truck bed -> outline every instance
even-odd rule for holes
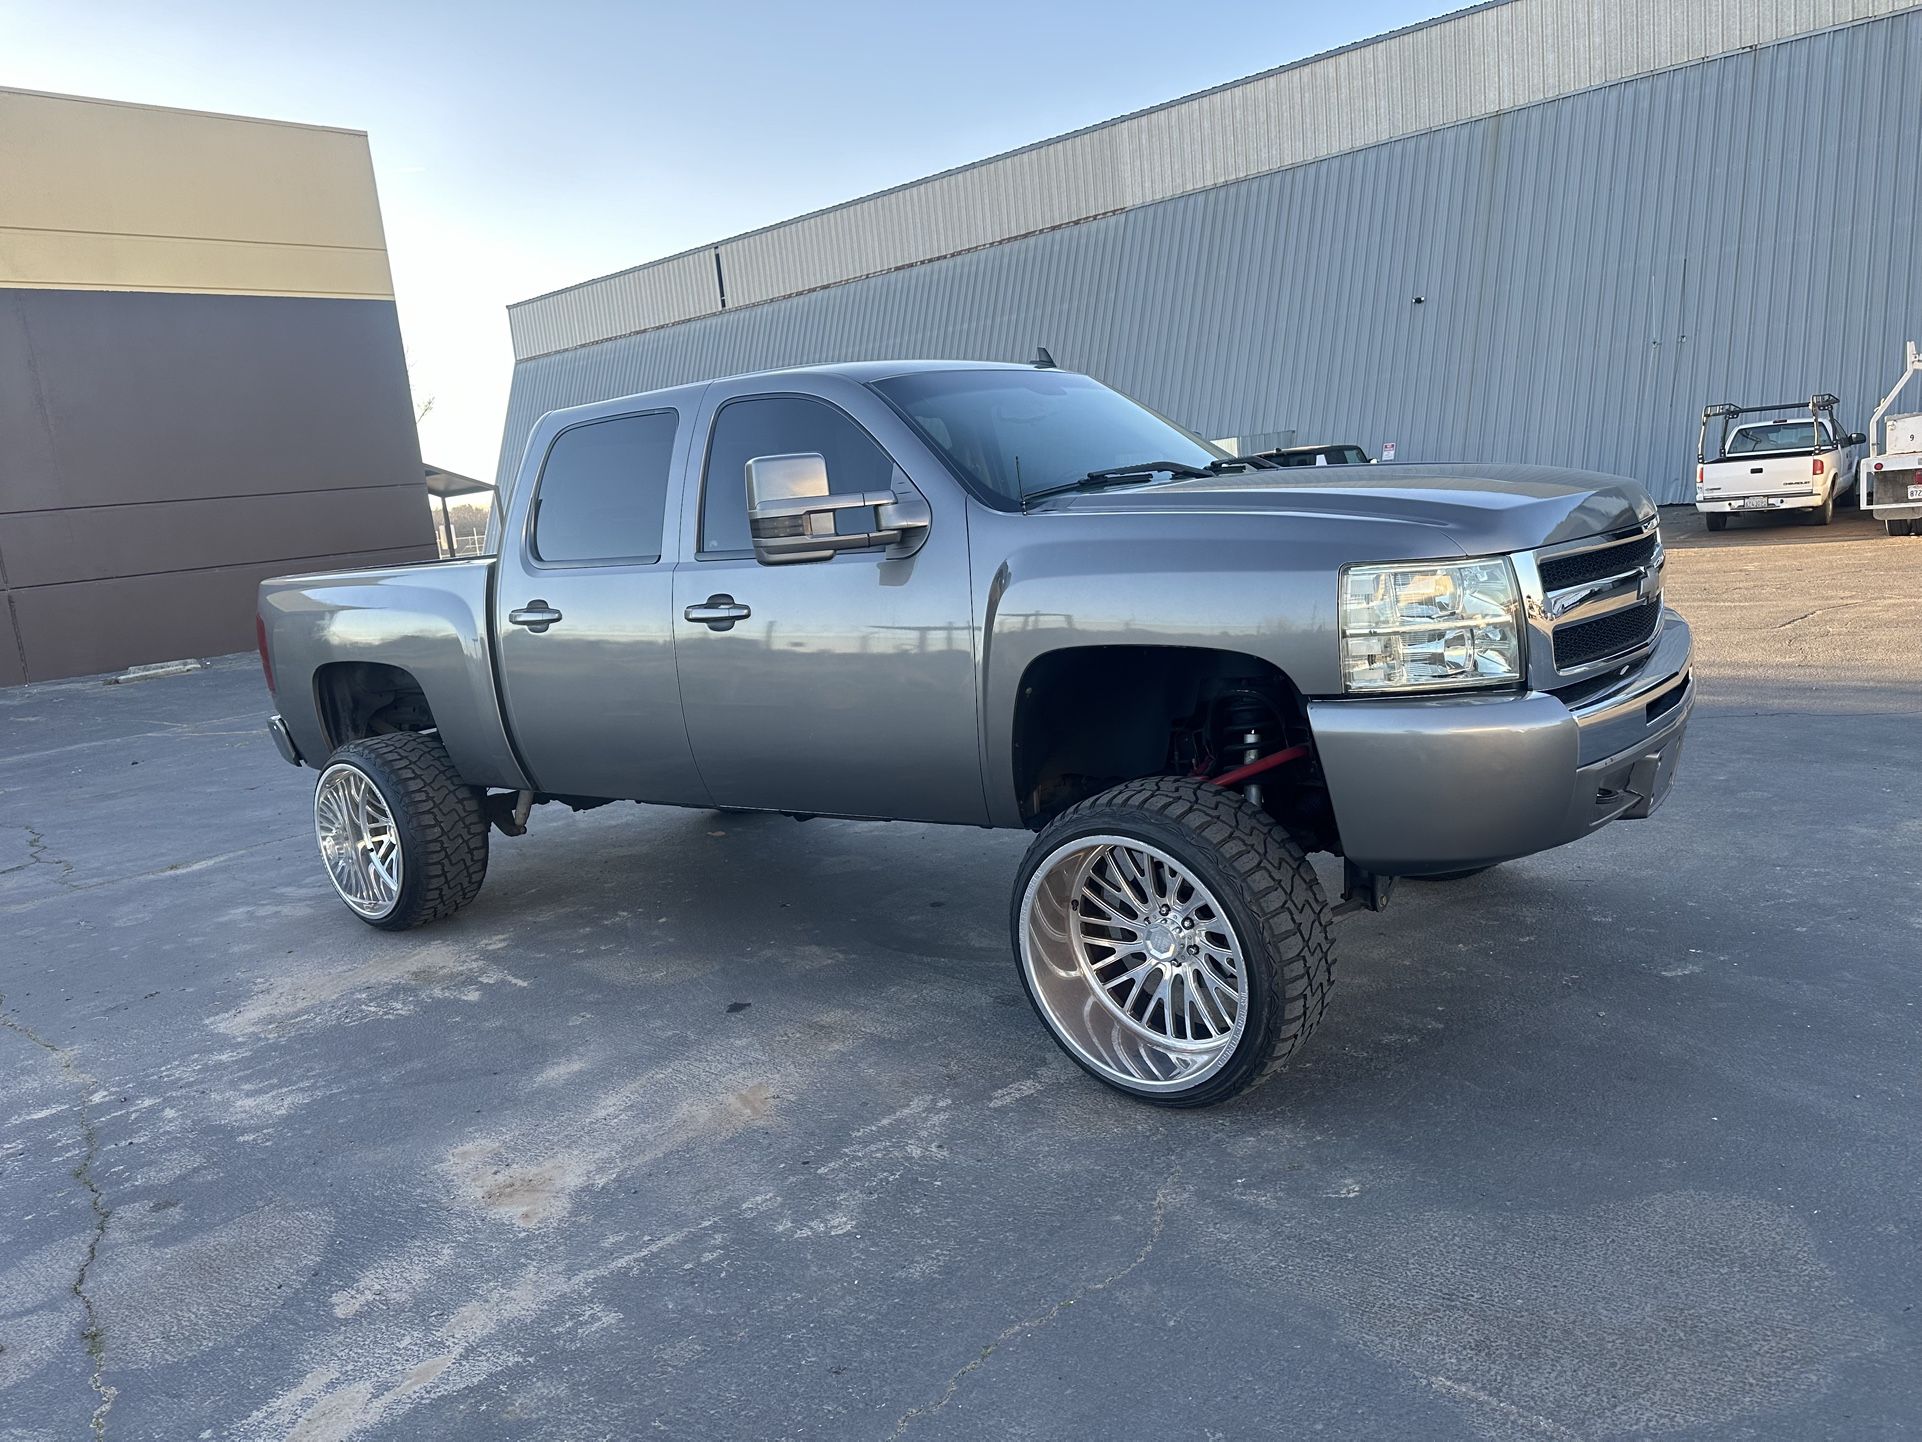
[[[427,695],[440,736],[463,776],[476,784],[520,790],[528,785],[511,748],[497,699],[490,623],[495,561],[490,557],[438,561],[364,570],[299,574],[269,579],[259,588],[259,616],[272,685],[293,740],[304,759],[320,765],[334,747],[324,730],[325,705],[319,704],[331,667],[388,665],[409,672]]]

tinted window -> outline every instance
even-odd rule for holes
[[[954,467],[980,489],[1011,503],[1042,488],[1075,481],[1093,470],[1157,460],[1204,467],[1224,453],[1131,400],[1085,376],[1069,372],[1018,369],[919,372],[872,383],[874,388],[905,414]]]
[[[705,471],[700,548],[703,552],[749,550],[751,546],[746,514],[745,462],[761,456],[818,452],[826,461],[831,489],[837,493],[890,489],[894,462],[860,425],[831,405],[806,397],[773,395],[728,402],[716,415]]]
[[[661,556],[666,493],[678,416],[671,410],[583,424],[562,432],[552,444],[544,462],[537,490],[533,550],[539,561],[560,562],[605,559],[656,561]]]

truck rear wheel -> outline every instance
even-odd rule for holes
[[[464,785],[438,738],[404,731],[352,742],[333,752],[316,785],[314,809],[316,835],[324,864],[339,896],[359,918],[380,929],[401,931],[451,914],[477,896],[486,872],[489,833],[478,789]]]
[[[1704,516],[1707,530],[1713,532],[1723,531],[1727,527],[1728,515],[1724,512],[1707,512]]]
[[[1834,511],[1834,494],[1831,492],[1818,507],[1806,509],[1801,513],[1803,524],[1814,526],[1826,526],[1831,523]]]
[[[1240,794],[1187,778],[1153,778],[1118,786],[1062,813],[1036,837],[1018,873],[1011,918],[1019,967],[1029,998],[1056,1041],[1081,1067],[1119,1091],[1163,1106],[1196,1107],[1223,1101],[1265,1081],[1304,1045],[1322,1018],[1334,981],[1332,920],[1324,891],[1301,849],[1289,835]]]

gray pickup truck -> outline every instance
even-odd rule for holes
[[[273,579],[260,588],[259,630],[280,753],[319,772],[313,812],[324,866],[345,904],[371,925],[396,930],[448,915],[477,895],[493,828],[518,837],[534,804],[646,803],[1026,829],[1036,834],[1014,883],[1010,921],[1019,972],[1036,1010],[1069,1057],[1113,1088],[1167,1106],[1207,1105],[1262,1081],[1305,1043],[1330,999],[1337,917],[1385,904],[1394,877],[1458,877],[1652,812],[1670,786],[1692,702],[1689,627],[1661,603],[1663,555],[1655,509],[1633,482],[1535,467],[1397,465],[1297,470],[1232,457],[1088,377],[1048,367],[900,361],[832,366],[716,380],[552,413],[538,423],[497,517],[492,558]],[[1318,850],[1342,857],[1344,896],[1332,905],[1307,857]]]

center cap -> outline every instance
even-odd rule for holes
[[[1145,936],[1145,947],[1151,957],[1157,960],[1166,960],[1172,957],[1177,949],[1177,941],[1173,929],[1164,923],[1157,922],[1149,927]]]

